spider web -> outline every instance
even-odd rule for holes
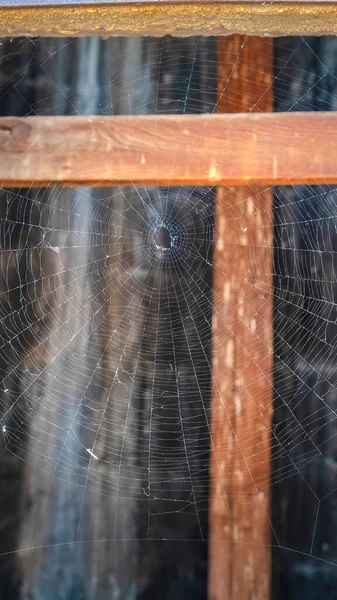
[[[93,541],[182,540],[207,541],[210,490],[209,461],[214,448],[211,430],[212,347],[212,317],[222,317],[213,305],[212,280],[224,267],[213,258],[217,237],[214,228],[215,188],[149,188],[73,189],[57,187],[43,190],[21,189],[1,191],[0,269],[2,474],[17,481],[12,489],[5,487],[2,514],[22,514],[16,525],[10,517],[1,551],[31,556],[30,550],[42,547],[59,566],[73,560],[65,546]],[[336,434],[336,192],[334,186],[299,186],[274,189],[273,283],[266,292],[274,297],[274,347],[266,350],[274,359],[273,374],[268,376],[274,392],[274,417],[271,429],[272,467],[270,478],[260,482],[258,491],[271,489],[273,512],[271,519],[275,547],[296,551],[334,566],[337,561],[333,527],[329,527],[337,491],[335,438]],[[2,40],[0,64],[0,110],[2,115],[209,113],[217,111],[217,55],[215,39],[95,39]],[[274,110],[334,110],[336,101],[335,38],[317,40],[297,39],[275,41]],[[121,558],[115,557],[111,586],[116,586],[115,575],[129,551],[119,546]],[[233,225],[245,232],[253,222],[253,217],[241,226],[233,210]],[[231,194],[225,190],[218,202],[228,202]],[[42,598],[48,584],[42,576]],[[84,556],[83,564],[100,559]]]

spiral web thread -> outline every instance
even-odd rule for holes
[[[210,188],[130,188],[107,189],[67,188],[1,190],[0,246],[1,376],[2,457],[15,457],[29,473],[31,497],[40,494],[21,528],[20,548],[93,539],[208,539],[207,516],[210,489],[209,460],[212,449],[210,391],[212,383],[211,364],[212,273],[221,268],[213,259],[215,190]],[[304,540],[278,537],[280,546],[336,562],[323,522],[337,491],[335,439],[336,415],[336,192],[333,186],[302,186],[274,189],[273,285],[267,292],[274,297],[274,348],[265,349],[275,355],[272,379],[275,403],[274,421],[271,432],[272,468],[270,479],[259,483],[259,489],[271,487],[276,498],[288,489],[289,515],[302,493],[309,499],[308,531]],[[197,113],[217,111],[217,60],[215,40],[196,38],[185,40],[92,40],[2,40],[0,64],[0,106],[2,115]],[[274,110],[335,110],[336,67],[329,58],[337,46],[335,40],[328,37],[318,50],[316,41],[296,38],[275,42]],[[78,517],[56,537],[51,531],[50,510],[59,520],[65,497],[70,498]],[[98,530],[91,527],[87,509],[95,495],[110,515]],[[130,524],[127,515],[135,509],[140,516]],[[212,349],[219,356],[225,349],[219,347]],[[245,217],[242,232],[250,226]],[[220,201],[228,201],[225,189]],[[13,54],[18,62],[13,72]]]

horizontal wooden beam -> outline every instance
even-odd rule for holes
[[[39,6],[61,6],[66,4],[76,6],[81,5],[100,6],[105,4],[124,3],[130,3],[131,0],[0,0],[0,6],[14,6],[19,7],[30,6],[34,7]],[[278,4],[285,3],[289,5],[305,4],[306,0],[269,0],[269,3]],[[332,3],[336,0],[317,0],[319,1],[310,0],[311,4],[325,4]],[[157,3],[173,3],[173,0],[152,0]],[[132,0],[133,4],[142,4],[146,3],[146,0]],[[238,0],[222,0],[223,2],[230,3],[236,3]],[[207,3],[219,3],[221,0],[207,0]],[[242,5],[251,3],[251,0],[241,0]],[[256,4],[259,3],[265,3],[267,0],[254,0]],[[190,2],[190,0],[179,0],[181,4]],[[195,4],[204,2],[204,0],[193,0]]]
[[[4,187],[45,186],[58,184],[100,186],[123,185],[239,185],[251,183],[273,184],[314,184],[337,183],[337,113],[274,113],[220,115],[81,117],[33,117],[0,119],[0,185]]]
[[[226,35],[234,33],[263,36],[302,35],[316,35],[335,34],[337,30],[337,5],[336,1],[290,0],[274,0],[270,2],[255,0],[147,0],[81,1],[54,0],[52,5],[46,0],[36,0],[32,2],[20,0],[0,0],[0,37],[12,36],[74,36],[99,35],[104,37],[141,35],[162,36],[168,33],[175,36],[206,35]]]

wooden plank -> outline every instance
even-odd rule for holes
[[[210,557],[209,600],[269,600],[271,572],[269,499],[270,431],[272,410],[272,190],[259,186],[242,186],[235,188],[219,189],[216,206],[216,240],[214,262],[213,376],[211,486],[210,519]],[[219,40],[219,111],[272,110],[272,42],[263,39],[235,36]],[[264,120],[273,119],[272,115],[263,115]],[[255,77],[248,77],[252,68]],[[273,128],[270,139],[277,133]]]
[[[52,5],[48,4],[48,0],[36,0],[32,3],[12,0],[3,0],[0,4],[0,37],[12,36],[82,36],[86,35],[119,36],[145,35],[160,36],[171,34],[175,36],[204,35],[227,35],[235,33],[264,36],[297,35],[316,35],[335,34],[337,27],[337,2],[323,0],[319,2],[294,0],[276,0],[269,2],[250,0],[163,0],[117,0],[111,1],[103,0],[99,3],[94,1],[81,2],[74,0],[70,3],[66,0],[54,1]]]
[[[192,115],[179,116],[51,117],[0,118],[0,183],[2,187],[43,186],[59,184],[100,186],[123,185],[202,185],[215,184],[240,185],[244,183],[275,184],[314,184],[337,183],[337,113],[279,113],[275,114]],[[246,96],[251,103],[256,83],[252,81],[251,95]],[[238,87],[227,96],[235,99],[238,95]],[[263,98],[258,108],[265,103]],[[259,73],[255,71],[255,80]]]
[[[70,5],[75,6],[81,5],[100,6],[106,4],[126,3],[127,4],[143,4],[147,2],[147,0],[30,0],[0,0],[0,6],[14,7],[21,7],[52,6]],[[296,6],[300,4],[308,4],[308,0],[270,0],[269,4],[286,4]],[[310,4],[314,4],[318,5],[325,4],[332,4],[337,0],[310,0]],[[206,0],[208,4],[224,2],[233,4],[238,2],[235,0]],[[177,3],[176,0],[153,0],[153,3],[161,3],[172,4]],[[250,4],[252,0],[243,0],[239,1],[244,5]],[[179,4],[188,3],[191,1],[189,0],[179,0]],[[265,0],[254,0],[256,4],[261,4],[265,2]],[[205,2],[204,0],[192,0],[196,4]]]

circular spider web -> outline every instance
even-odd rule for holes
[[[243,236],[256,225],[255,214],[245,212],[246,198],[231,210],[232,190],[205,188],[132,187],[103,189],[65,188],[1,190],[0,268],[2,469],[6,476],[13,468],[21,482],[15,489],[19,496],[31,502],[19,527],[19,534],[8,538],[2,552],[94,540],[187,539],[208,540],[208,511],[210,491],[209,463],[214,447],[211,424],[212,354],[212,318],[224,319],[215,299],[220,292],[212,283],[225,269],[214,250],[222,234],[214,225],[215,199],[227,209],[229,228]],[[270,520],[274,545],[335,563],[335,544],[327,526],[337,491],[335,438],[336,416],[336,195],[335,188],[303,186],[274,189],[273,272],[260,271],[261,279],[271,276],[264,292],[274,302],[274,346],[266,346],[265,355],[274,357],[272,373],[260,373],[274,391],[274,414],[270,435],[272,453],[271,472],[266,469],[254,492],[271,494],[273,510]],[[0,64],[0,108],[3,115],[204,113],[217,111],[217,57],[215,40],[194,38],[187,40],[101,40],[95,38],[79,40],[3,40]],[[335,49],[335,41],[329,38],[318,48],[309,40],[275,41],[274,110],[333,110],[336,76],[324,43]],[[245,461],[264,462],[263,450],[249,446],[254,437],[254,418],[260,425],[259,406],[240,432],[235,451]],[[223,406],[228,423],[239,409]],[[221,358],[229,348],[214,346],[212,355]],[[251,364],[257,365],[253,346],[245,351]],[[306,529],[301,538],[298,512],[302,512]],[[263,229],[257,247],[266,246],[268,235]],[[259,192],[252,187],[249,192],[252,202],[258,201]],[[231,487],[237,474],[228,472],[227,484]],[[226,448],[216,461],[226,460]],[[247,485],[253,475],[247,468]],[[93,510],[103,517],[95,521]],[[230,333],[238,338],[239,327]],[[248,326],[257,328],[255,318]]]

